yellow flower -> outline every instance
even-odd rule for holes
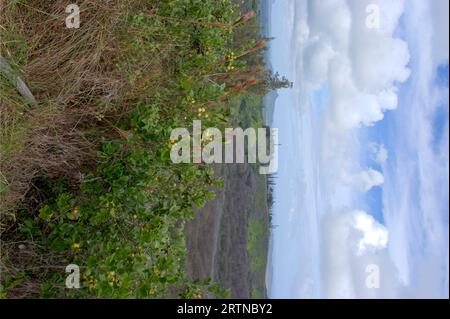
[[[173,140],[170,140],[168,144],[169,147],[171,147],[175,145],[176,143],[177,145],[177,141]]]
[[[73,243],[72,245],[72,249],[75,249],[73,250],[78,249],[80,248],[80,244],[78,243]]]
[[[74,208],[73,208],[71,212],[68,216],[69,219],[73,220],[77,220],[79,217],[78,212],[78,208],[76,207]]]
[[[134,219],[137,219],[138,217],[137,213],[136,215],[135,213],[133,216]]]

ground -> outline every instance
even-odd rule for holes
[[[249,164],[222,164],[219,175],[223,177],[225,185],[224,189],[218,191],[216,198],[197,211],[195,219],[186,225],[186,240],[188,256],[188,274],[193,278],[199,278],[210,277],[226,289],[230,289],[234,298],[266,297],[265,276],[268,242],[268,210],[261,197],[265,196],[265,178],[255,173],[254,169]],[[255,226],[261,228],[255,234]]]

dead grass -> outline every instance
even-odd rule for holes
[[[0,52],[24,80],[38,101],[37,106],[29,107],[4,77],[0,79],[1,145],[0,156],[0,179],[2,202],[1,230],[15,220],[14,211],[24,198],[31,186],[31,182],[38,173],[43,173],[52,178],[63,177],[76,183],[82,174],[94,164],[98,142],[101,137],[118,137],[117,131],[107,119],[123,109],[117,110],[117,105],[124,87],[123,75],[115,67],[119,50],[115,47],[116,39],[121,24],[119,20],[130,5],[131,1],[120,0],[86,1],[78,2],[83,15],[82,25],[80,29],[66,29],[65,24],[65,11],[66,1],[33,0],[29,1],[12,1],[0,0]]]

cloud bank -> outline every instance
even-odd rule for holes
[[[305,200],[317,202],[315,206],[298,213],[298,220],[308,221],[303,214],[315,216],[320,220],[317,236],[321,251],[320,259],[314,264],[304,256],[292,290],[290,297],[309,297],[313,296],[358,298],[395,297],[448,297],[448,139],[448,1],[391,0],[289,0],[286,9],[291,67],[295,81],[294,103],[305,123],[316,122],[308,142],[304,136],[300,139],[302,145],[312,145],[307,150],[317,158],[318,178],[303,181],[309,189],[320,189],[320,195]],[[382,224],[373,218],[370,211],[361,210],[365,196],[376,188],[381,189]],[[380,288],[372,289],[367,287],[367,265],[379,266]],[[378,129],[380,123],[387,123],[382,135],[385,140],[375,142],[368,140],[362,132]],[[377,28],[367,24],[367,18],[374,12],[366,9],[373,4],[380,12]],[[446,85],[435,85],[438,67],[447,64]],[[320,266],[320,280],[316,282],[304,268]],[[310,243],[300,242],[299,250],[308,251]],[[314,234],[312,222],[307,231]],[[300,168],[305,171],[311,170],[312,166]],[[442,113],[447,119],[439,118]]]

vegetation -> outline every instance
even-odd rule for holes
[[[249,229],[248,250],[252,256],[251,261],[252,266],[255,270],[263,272],[265,271],[266,261],[265,256],[259,253],[259,247],[257,246],[261,244],[261,239],[265,238],[265,234],[267,231],[267,224],[262,220],[254,220],[249,223]]]
[[[19,94],[6,76],[0,75],[1,138],[0,147],[1,236],[0,293],[2,297],[150,298],[167,297],[195,298],[225,296],[229,293],[207,279],[200,282],[189,281],[184,271],[185,249],[183,230],[185,222],[193,217],[194,207],[200,207],[213,197],[212,186],[221,186],[212,169],[204,164],[172,164],[168,155],[173,142],[169,141],[171,129],[178,127],[190,127],[193,119],[200,119],[208,126],[221,127],[229,124],[232,104],[242,100],[245,93],[253,90],[260,95],[269,88],[265,83],[268,74],[261,65],[260,51],[264,48],[266,40],[235,36],[239,32],[243,33],[252,16],[252,12],[242,12],[238,6],[227,0],[175,0],[171,1],[117,0],[104,4],[100,1],[80,1],[81,29],[65,29],[65,1],[15,0],[2,3],[0,22],[0,53],[32,91],[37,103],[31,105]],[[68,264],[81,265],[82,289],[65,289],[65,269]]]

